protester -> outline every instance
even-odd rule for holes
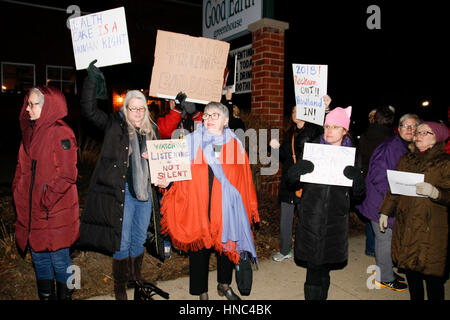
[[[161,139],[180,138],[180,136],[172,137],[173,134],[176,129],[182,129],[182,131],[192,132],[195,128],[195,124],[201,123],[202,119],[202,112],[197,110],[195,104],[190,102],[185,101],[187,97],[183,92],[179,92],[174,100],[169,101],[170,108],[169,113],[164,116],[158,117],[157,121],[158,129]]]
[[[232,100],[232,92],[231,88],[227,88],[227,90],[221,102],[223,104],[228,108],[229,118],[228,128],[232,129],[230,130],[235,130],[240,129],[245,132],[245,123],[239,118],[239,114],[240,112],[239,107],[234,104]]]
[[[296,106],[293,106],[291,116],[291,124],[285,132],[283,143],[281,146],[278,140],[274,139],[270,141],[270,147],[274,149],[280,149],[279,154],[280,163],[282,164],[282,172],[278,195],[278,200],[281,204],[280,225],[279,244],[280,250],[272,256],[273,260],[279,262],[288,259],[292,257],[292,230],[293,218],[296,205],[301,201],[301,184],[299,180],[289,184],[288,173],[289,168],[298,160],[302,159],[304,143],[311,142],[317,137],[323,134],[323,127],[312,123],[297,119]],[[327,94],[324,98],[327,111],[331,102],[331,98]]]
[[[161,210],[163,217],[161,223],[163,232],[169,234],[174,245],[178,248],[189,253],[190,271],[190,294],[199,295],[200,299],[208,299],[208,271],[210,253],[215,250],[217,257],[217,278],[219,295],[224,295],[230,300],[240,299],[230,287],[234,265],[239,263],[242,254],[249,253],[253,262],[257,262],[251,229],[251,224],[259,221],[257,198],[247,155],[240,141],[227,126],[229,119],[228,109],[221,103],[211,102],[205,106],[203,116],[204,122],[192,133],[185,137],[190,151],[192,180],[174,182],[163,198]]]
[[[391,254],[391,248],[392,230],[394,223],[394,217],[390,218],[387,230],[383,233],[380,232],[379,221],[379,208],[383,200],[389,189],[389,184],[387,178],[387,170],[395,170],[401,156],[408,152],[408,146],[413,139],[415,130],[420,121],[417,115],[413,114],[405,114],[399,120],[399,134],[380,144],[374,151],[371,158],[367,177],[366,178],[366,197],[361,205],[355,207],[367,218],[371,221],[372,227],[375,234],[375,253],[376,263],[380,270],[377,283],[382,287],[397,291],[402,291],[406,290],[407,286],[404,282],[404,278],[394,272]]]
[[[41,300],[70,300],[74,289],[68,286],[68,280],[72,273],[68,268],[72,265],[69,249],[79,236],[79,204],[76,184],[77,174],[77,143],[72,129],[62,120],[67,114],[66,100],[62,92],[55,88],[45,86],[32,88],[25,98],[19,118],[22,135],[22,139],[18,155],[18,161],[12,186],[12,192],[15,204],[17,215],[15,234],[17,245],[25,253],[29,247],[36,275],[38,295]],[[56,281],[56,296],[55,293],[55,279]]]
[[[402,156],[396,170],[424,174],[424,182],[416,183],[416,193],[422,197],[414,197],[396,194],[388,193],[379,210],[380,214],[379,224],[381,232],[386,232],[389,217],[395,216],[395,222],[392,234],[392,258],[399,267],[405,269],[411,300],[424,300],[424,288],[423,283],[425,279],[427,296],[429,300],[444,300],[444,289],[448,239],[448,207],[450,203],[450,156],[445,153],[445,141],[449,135],[447,127],[443,123],[425,121],[418,126],[414,137],[414,144],[410,146],[413,151]]]
[[[330,270],[342,268],[346,265],[348,257],[348,230],[350,202],[349,192],[351,188],[355,197],[363,196],[365,187],[360,168],[353,166],[347,166],[343,171],[344,176],[353,180],[352,188],[348,187],[313,183],[304,183],[301,203],[299,207],[299,220],[296,231],[294,250],[295,259],[297,264],[307,268],[304,290],[306,300],[323,300],[327,298],[330,281]],[[324,124],[324,134],[314,140],[314,143],[338,146],[351,147],[353,144],[348,134],[351,112],[351,107],[343,108],[338,107],[334,109],[326,116]],[[289,178],[292,182],[299,181],[301,175],[314,171],[314,164],[307,160],[299,159],[288,171]]]
[[[393,136],[394,132],[392,125],[394,121],[394,113],[390,107],[385,106],[372,110],[369,116],[369,125],[365,132],[361,136],[359,143],[359,147],[361,158],[363,174],[366,178],[369,167],[370,158],[377,145]],[[366,227],[366,243],[365,254],[374,257],[375,255],[375,235],[370,220],[363,217]],[[373,119],[371,119],[371,115],[373,115]]]
[[[158,132],[155,124],[150,118],[145,96],[139,91],[135,90],[130,91],[126,94],[123,106],[119,112],[108,115],[97,107],[96,91],[97,81],[96,75],[102,72],[91,63],[88,69],[88,76],[84,82],[81,100],[82,115],[99,128],[105,132],[103,145],[100,154],[99,159],[92,176],[83,212],[81,217],[80,240],[80,245],[113,254],[112,266],[115,298],[119,300],[127,300],[126,287],[128,280],[142,280],[141,270],[144,253],[144,247],[151,214],[159,214],[159,205],[155,189],[149,182],[149,168],[147,158],[146,140],[158,139]]]

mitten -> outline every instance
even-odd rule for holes
[[[416,193],[419,195],[427,196],[433,199],[437,199],[439,196],[439,190],[429,183],[423,182],[416,184]]]
[[[95,65],[96,61],[98,60],[93,60],[89,65],[87,69],[88,76],[89,80],[95,83],[96,85],[96,98],[99,99],[103,99],[103,100],[107,99],[107,95],[106,84],[105,79],[103,74]]]
[[[295,164],[291,166],[288,170],[288,177],[291,184],[300,180],[300,176],[314,171],[314,165],[311,161],[301,159],[303,160],[300,160]]]
[[[197,106],[193,103],[189,102],[184,102],[183,105],[184,109],[186,112],[187,113],[191,115],[195,114],[197,112],[196,107]]]
[[[365,181],[360,169],[356,167],[352,166],[345,166],[343,173],[346,178],[353,180],[353,191],[354,195],[359,195],[365,192]]]

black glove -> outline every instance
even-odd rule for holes
[[[300,160],[295,164],[291,166],[288,170],[288,178],[290,183],[298,182],[300,180],[300,176],[314,171],[314,165],[311,161],[301,159],[303,160]]]
[[[187,97],[186,94],[180,91],[177,95],[174,101],[175,101],[175,107],[179,112],[183,112],[183,105]]]
[[[88,76],[89,80],[95,83],[96,85],[96,98],[99,99],[103,99],[103,100],[107,99],[107,95],[106,84],[104,76],[102,72],[94,65],[97,61],[98,60],[93,60],[89,65],[87,69]]]
[[[353,193],[356,195],[360,195],[364,193],[365,191],[365,181],[360,169],[354,166],[345,166],[343,173],[346,178],[353,180]]]

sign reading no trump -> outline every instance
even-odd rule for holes
[[[229,43],[200,37],[194,37],[177,33],[158,30],[156,42],[154,62],[150,86],[149,95],[156,97],[174,99],[180,90],[188,95],[187,101],[198,103],[206,104],[211,101],[221,101],[224,71],[226,66],[229,49]]]

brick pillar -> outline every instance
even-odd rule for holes
[[[288,23],[267,18],[264,18],[249,25],[248,29],[252,34],[252,46],[253,50],[252,63],[252,86],[251,113],[262,115],[268,122],[269,128],[276,128],[280,129],[280,140],[283,126],[284,102],[284,40],[285,36],[284,33],[289,27]],[[279,170],[277,175],[271,177],[262,182],[263,190],[268,192],[273,195],[277,195],[281,174]]]

